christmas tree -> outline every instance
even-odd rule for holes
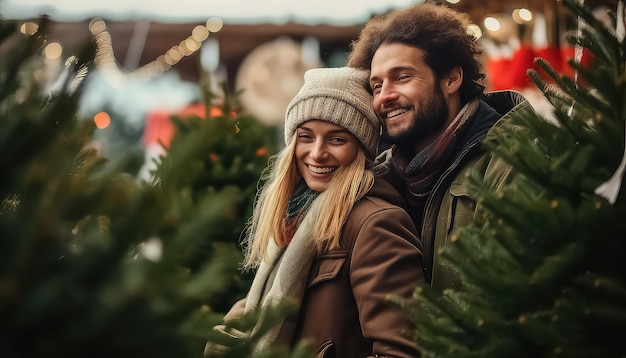
[[[418,288],[415,303],[407,303],[407,308],[417,325],[416,340],[427,357],[625,357],[626,349],[622,341],[626,327],[626,268],[622,257],[626,249],[626,206],[623,183],[626,106],[626,56],[623,3],[611,14],[612,26],[608,27],[593,16],[589,8],[575,0],[564,0],[561,4],[580,21],[577,33],[567,36],[579,55],[584,48],[592,54],[591,65],[583,68],[576,57],[569,61],[577,77],[572,78],[556,72],[542,58],[535,61],[552,79],[545,82],[536,70],[530,70],[529,75],[554,108],[554,121],[542,117],[530,109],[519,111],[486,142],[490,150],[512,165],[516,174],[502,192],[494,193],[484,187],[477,176],[473,177],[475,187],[480,193],[479,206],[483,208],[478,223],[453,233],[452,244],[443,251],[444,258],[461,275],[465,288],[461,291],[446,290],[440,294],[428,287]]]
[[[223,83],[225,98],[218,98],[211,90],[210,79],[207,73],[203,73],[204,115],[173,115],[171,119],[176,127],[175,135],[168,144],[166,154],[156,159],[157,167],[152,173],[151,185],[158,185],[163,191],[182,190],[194,204],[227,193],[229,197],[229,205],[222,208],[222,214],[219,225],[212,227],[205,241],[197,251],[190,265],[194,267],[206,261],[213,253],[212,244],[216,242],[236,245],[252,212],[252,207],[261,173],[267,165],[269,157],[277,151],[277,142],[275,129],[262,124],[253,116],[241,112],[236,96],[230,95],[227,85]],[[232,284],[229,288],[221,291],[213,297],[211,307],[219,311],[226,311],[239,298],[244,296],[251,282],[252,276],[235,270],[231,272]]]
[[[77,116],[82,89],[94,69],[95,43],[90,39],[66,62],[68,77],[61,91],[46,94],[39,81],[48,21],[42,18],[36,32],[30,36],[20,33],[15,22],[0,20],[0,44],[9,48],[0,61],[0,164],[4,173],[0,178],[0,315],[4,329],[0,341],[0,357],[200,357],[212,327],[221,321],[223,310],[246,292],[247,284],[238,271],[241,253],[237,243],[250,211],[258,178],[274,148],[273,131],[249,116],[231,114],[236,109],[225,100],[222,115],[215,117],[178,119],[179,132],[158,164],[151,182],[137,180],[136,174],[143,158],[131,155],[112,164],[90,145],[95,123]],[[253,356],[254,338],[238,350],[242,356]],[[249,326],[254,324],[255,316],[246,317]],[[262,356],[280,356],[280,350]]]

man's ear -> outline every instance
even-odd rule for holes
[[[463,81],[463,71],[460,66],[456,66],[451,69],[446,79],[446,83],[447,93],[450,94],[457,92],[460,88]]]

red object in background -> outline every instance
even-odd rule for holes
[[[529,68],[535,68],[543,79],[548,81],[552,79],[538,66],[534,64],[534,59],[540,57],[544,59],[558,72],[573,78],[574,70],[567,64],[568,59],[574,58],[575,50],[573,47],[549,47],[538,49],[534,49],[528,46],[520,46],[514,53],[512,58],[489,58],[487,61],[487,70],[490,86],[489,90],[521,90],[534,85],[526,73]],[[583,49],[583,54],[581,60],[581,64],[587,68],[590,64],[592,59],[592,55],[587,49]]]
[[[487,61],[487,68],[488,78],[490,85],[490,90],[496,91],[500,90],[511,89],[511,84],[509,80],[508,73],[510,67],[511,59],[507,58],[499,57],[501,58],[489,58]]]
[[[518,89],[523,89],[531,86],[532,84],[527,74],[527,70],[534,67],[534,62],[535,54],[533,48],[525,45],[522,45],[514,51],[510,67],[508,70],[508,74],[510,78],[511,88]]]
[[[143,142],[145,148],[160,141],[167,148],[174,135],[175,127],[170,118],[175,115],[182,118],[190,116],[195,116],[205,118],[205,106],[201,103],[188,105],[177,112],[171,112],[160,110],[153,111],[148,113],[144,130]],[[222,110],[218,107],[212,107],[209,114],[212,117],[222,115]]]
[[[531,47],[526,46],[522,46],[515,50],[511,58],[502,57],[498,58],[489,58],[487,61],[487,70],[490,86],[490,90],[495,90],[522,89],[530,86],[531,82],[526,73],[528,69],[533,67],[534,53]]]

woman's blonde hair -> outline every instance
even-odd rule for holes
[[[296,141],[294,137],[287,146],[271,159],[261,178],[265,183],[259,191],[256,199],[252,217],[247,227],[243,243],[245,258],[242,266],[245,270],[256,268],[263,261],[268,259],[267,251],[271,239],[279,246],[284,248],[287,244],[281,236],[288,204],[294,189],[301,177],[298,171],[295,155]],[[355,202],[364,196],[373,186],[374,178],[363,147],[359,144],[356,157],[350,165],[340,167],[327,188],[316,200],[322,200],[320,204],[323,209],[315,220],[312,236],[318,252],[338,248],[343,225]]]

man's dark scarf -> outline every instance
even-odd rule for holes
[[[464,106],[456,117],[437,139],[418,153],[411,159],[402,156],[397,147],[393,146],[392,162],[394,169],[407,185],[407,199],[409,206],[409,211],[418,229],[421,228],[426,201],[436,182],[443,172],[450,164],[459,150],[459,143],[467,131],[469,119],[475,114],[479,106],[479,101],[475,100]]]

